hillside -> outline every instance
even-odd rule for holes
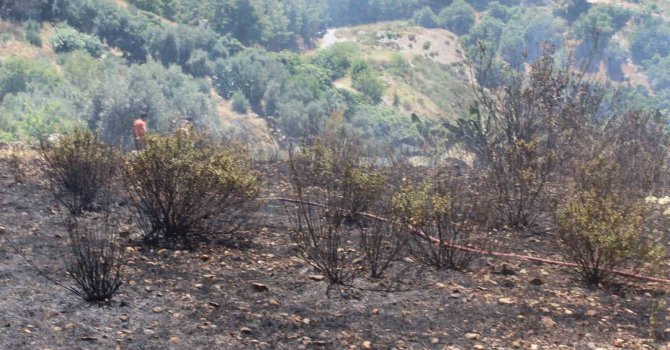
[[[449,350],[484,349],[670,350],[670,0],[0,0],[0,350],[126,349],[130,350],[251,349]]]

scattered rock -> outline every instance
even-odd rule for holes
[[[123,322],[127,322],[129,318],[128,317],[127,315],[123,315],[118,318]]]
[[[83,336],[80,338],[83,342],[84,341],[92,342],[97,341],[97,338],[92,336]]]
[[[364,341],[362,344],[363,348],[366,349],[372,349],[372,343],[369,341]]]
[[[431,340],[431,344],[437,344],[439,343],[439,339],[437,338],[432,338]]]
[[[143,332],[145,335],[154,335],[155,333],[155,331],[151,329],[144,329]]]
[[[162,312],[162,308],[157,306],[153,308],[152,307],[152,312],[156,313],[160,313]]]
[[[475,349],[480,350],[484,350],[485,348],[484,346],[480,344],[477,344],[472,347]]]
[[[312,322],[311,321],[309,318],[304,318],[302,321],[302,322],[304,325],[308,325]]]
[[[319,282],[324,280],[325,278],[324,276],[320,275],[308,275],[309,279]]]
[[[478,340],[480,336],[479,334],[475,333],[466,333],[465,336],[466,339],[471,340]]]
[[[544,281],[540,278],[534,278],[530,280],[531,285],[540,286],[544,284]]]
[[[510,305],[514,304],[514,300],[511,298],[508,297],[498,298],[498,302],[503,305]]]
[[[176,336],[171,336],[173,337],[170,337],[168,341],[171,343],[176,343],[180,341],[180,338]]]
[[[259,292],[265,292],[269,291],[269,289],[266,285],[258,283],[253,283],[252,286],[254,291]]]
[[[624,340],[619,338],[617,338],[616,340],[615,338],[614,344],[613,342],[614,347],[619,348],[623,347],[624,343]]]
[[[214,307],[216,308],[220,307],[220,304],[212,301],[211,302],[210,300],[209,305]]]
[[[269,302],[269,304],[275,306],[279,306],[280,304],[277,300],[273,299],[272,298]]]
[[[206,255],[203,255],[200,257],[202,261],[208,261],[210,258],[210,256],[205,254]]]
[[[516,272],[513,267],[508,265],[508,264],[503,263],[502,265],[497,265],[493,266],[492,271],[495,274],[505,275],[507,276],[516,275]]]
[[[541,319],[541,322],[545,327],[550,328],[554,327],[556,324],[556,322],[554,320],[547,316],[543,316]]]
[[[253,332],[252,331],[250,328],[246,327],[243,327],[241,328],[240,329],[240,333],[247,335],[249,335]]]
[[[585,316],[593,317],[597,315],[599,313],[595,310],[588,310],[585,314],[587,315]]]

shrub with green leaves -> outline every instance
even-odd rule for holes
[[[249,102],[242,92],[238,90],[232,95],[231,100],[233,110],[239,113],[243,114],[247,113],[250,107],[250,103]]]
[[[33,45],[38,47],[42,47],[41,28],[41,23],[33,20],[29,20],[24,23],[25,32],[26,40]]]
[[[223,148],[210,142],[202,136],[192,131],[182,132],[169,136],[147,135],[146,140],[146,149],[129,157],[126,163],[126,173],[127,187],[134,207],[137,220],[144,231],[144,240],[155,243],[166,240],[175,243],[191,244],[193,238],[202,237],[203,229],[210,229],[213,222],[224,223],[226,230],[233,229],[249,216],[259,189],[257,174],[249,168],[247,158],[242,151],[234,148]]]
[[[85,50],[94,57],[100,57],[104,52],[104,46],[98,37],[83,33],[82,33],[71,27],[63,25],[56,28],[50,39],[53,47],[56,52],[68,52],[76,50]]]
[[[52,138],[52,140],[43,140],[41,146],[42,152],[46,162],[45,171],[51,182],[51,187],[54,198],[73,215],[79,215],[85,210],[90,210],[100,195],[102,189],[110,184],[118,168],[120,159],[117,151],[111,147],[104,144],[98,135],[89,130],[74,129],[74,131],[61,137]]]
[[[380,78],[378,73],[372,68],[370,64],[364,61],[358,61],[353,64],[351,76],[352,76],[352,83],[353,87],[365,95],[372,103],[376,104],[380,103],[386,87],[383,80]]]
[[[613,270],[624,267],[638,267],[666,256],[663,247],[657,240],[656,233],[647,231],[645,227],[645,217],[648,209],[643,201],[636,200],[627,195],[617,176],[619,170],[616,164],[604,158],[599,158],[587,165],[583,171],[576,193],[565,201],[556,213],[557,231],[562,244],[565,257],[577,264],[579,272],[586,282],[596,284],[607,280],[612,274]]]
[[[476,192],[468,185],[470,180],[464,177],[449,175],[433,175],[417,187],[408,182],[393,196],[392,203],[397,216],[407,226],[419,231],[420,235],[413,235],[408,246],[411,254],[419,261],[427,265],[440,269],[448,269],[461,270],[467,267],[475,258],[475,254],[460,249],[456,246],[468,246],[472,241],[473,235],[481,224],[474,218],[481,205]]]

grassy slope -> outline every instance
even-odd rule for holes
[[[384,105],[392,106],[397,95],[398,107],[402,113],[414,113],[431,118],[445,117],[451,118],[459,114],[465,106],[463,102],[468,100],[468,76],[462,49],[456,35],[444,29],[429,29],[413,26],[403,21],[383,22],[352,27],[338,28],[334,34],[336,42],[354,42],[359,48],[362,58],[369,61],[378,68],[387,87],[383,100]],[[406,71],[401,72],[387,68],[395,55],[400,55],[411,64]],[[350,76],[334,82],[337,87],[352,90]],[[424,43],[430,43],[430,48],[424,49]]]

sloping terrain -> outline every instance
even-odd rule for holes
[[[329,29],[320,43],[320,48],[327,48],[337,43],[355,43],[361,54],[361,58],[371,62],[379,68],[386,86],[383,102],[386,106],[398,108],[402,113],[408,114],[415,113],[428,118],[450,119],[460,115],[467,107],[466,101],[470,98],[468,86],[470,82],[469,68],[458,36],[444,29],[428,29],[412,25],[404,21],[396,21],[349,27]],[[402,72],[387,68],[398,55],[407,61],[408,67]],[[353,91],[350,76],[334,82],[335,86]],[[308,57],[314,52],[307,52]]]

